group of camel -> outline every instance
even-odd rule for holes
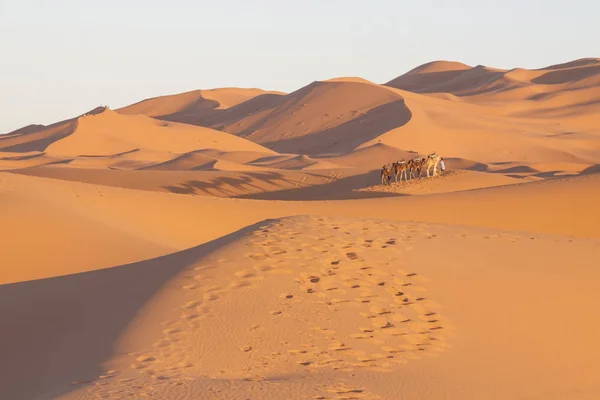
[[[400,175],[400,181],[404,175],[405,180],[415,177],[420,178],[423,170],[425,168],[427,178],[430,178],[430,170],[432,170],[432,176],[437,176],[437,169],[441,162],[441,170],[444,170],[443,158],[442,158],[434,152],[425,157],[419,157],[408,160],[403,160],[384,165],[381,171],[381,176],[382,184],[390,184],[392,176],[396,177],[394,182],[398,182],[398,175]]]

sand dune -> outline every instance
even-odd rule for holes
[[[496,106],[449,101],[442,99],[417,95],[402,91],[412,115],[411,120],[404,126],[386,132],[373,139],[362,144],[360,148],[380,143],[425,154],[435,151],[446,157],[462,158],[486,162],[520,161],[538,163],[552,163],[556,162],[590,164],[600,156],[597,138],[600,137],[591,123],[594,115],[588,114],[582,118],[587,121],[587,129],[575,128],[574,131],[594,137],[583,146],[578,136],[563,135],[560,141],[556,140],[558,135],[572,131],[568,128],[545,120],[529,118],[516,118],[506,115]]]
[[[192,157],[189,153],[185,155],[172,160],[145,168],[151,170],[170,170],[179,171],[183,170],[200,171],[263,171],[266,169],[249,165],[244,165],[225,160],[211,159],[204,157],[197,158],[197,155]]]
[[[192,170],[182,170],[170,169],[168,164],[154,168],[155,164],[150,164],[148,168],[129,169],[103,168],[76,168],[57,166],[11,170],[20,174],[78,182],[92,183],[107,186],[192,195],[224,197],[238,197],[256,194],[286,191],[306,187],[312,187],[318,190],[324,185],[335,181],[337,174],[328,170],[313,170],[309,168],[302,169],[280,170],[272,168],[239,164],[215,159]],[[177,167],[171,164],[171,168]]]
[[[305,155],[301,155],[297,156],[294,156],[285,160],[272,162],[267,164],[269,167],[274,168],[290,170],[306,170],[310,169],[314,170],[319,169],[327,169],[340,168],[340,166],[335,164],[328,161],[322,161],[313,159]]]
[[[529,136],[538,136],[540,131],[551,132],[558,134],[579,133],[590,134],[598,139],[598,133],[592,122],[600,104],[600,62],[596,59],[587,59],[537,70],[528,70],[517,68],[510,70],[501,70],[482,66],[470,67],[444,63],[432,63],[436,67],[431,71],[427,68],[413,70],[387,83],[390,87],[423,94],[430,98],[430,94],[436,94],[436,99],[441,99],[439,95],[459,96],[444,99],[452,100],[454,104],[446,102],[444,106],[450,115],[454,112],[471,108],[468,114],[477,118],[482,123],[468,124],[471,129],[477,126],[478,130],[486,133],[497,131],[489,125],[498,124],[499,132],[518,129],[519,133],[517,140]],[[417,106],[409,102],[426,104],[422,97],[413,95],[408,96],[403,92],[413,116],[412,121],[419,123],[425,119],[418,114]],[[452,131],[451,127],[459,127],[459,122],[449,123],[445,121],[451,128],[439,127],[444,130]],[[498,144],[504,151],[508,146],[500,140]],[[457,157],[468,157],[466,154],[451,154]],[[582,147],[574,142],[573,146]],[[410,131],[410,124],[405,128]],[[518,160],[525,160],[522,155]],[[501,134],[494,133],[495,138]],[[502,125],[497,123],[500,118]],[[509,140],[514,143],[515,138]]]
[[[363,78],[359,77],[340,77],[336,78],[332,78],[324,81],[325,82],[344,82],[359,83],[374,84],[373,82]]]
[[[152,165],[143,169],[162,170],[201,170],[210,169],[215,164],[216,160],[199,154],[191,153],[186,153],[165,162]]]
[[[348,201],[288,202],[269,202],[184,196],[167,193],[158,193],[5,173],[1,173],[2,200],[8,202],[2,207],[5,226],[13,226],[19,219],[17,209],[28,197],[32,203],[38,198],[71,213],[81,210],[80,216],[103,222],[103,226],[112,226],[121,231],[170,248],[182,249],[214,239],[263,219],[295,214],[331,214],[341,216],[396,219],[401,220],[421,220],[426,222],[509,230],[528,231],[534,233],[600,238],[600,231],[596,222],[600,215],[595,203],[600,193],[600,174],[596,173],[500,187],[424,196],[409,196]],[[44,239],[45,233],[31,229],[30,237]],[[40,252],[29,254],[33,257],[46,257]],[[198,224],[207,225],[202,229],[195,229]],[[115,171],[137,173],[146,171]],[[152,171],[158,178],[160,171]],[[17,265],[3,262],[2,265]],[[34,223],[35,219],[24,220]],[[171,222],[165,224],[165,217]]]
[[[49,156],[42,152],[37,151],[18,153],[0,151],[0,170],[6,170],[27,168],[45,165],[60,164],[70,160],[59,157],[55,157]]]
[[[377,143],[360,146],[355,151],[339,156],[335,156],[327,159],[330,161],[341,165],[357,167],[366,167],[380,169],[382,165],[391,162],[407,159],[415,158],[418,154],[413,152],[406,151],[399,148],[381,143],[378,140]]]
[[[189,158],[199,150],[233,154],[225,157],[229,159],[237,157],[248,158],[243,154],[250,154],[253,159],[277,153],[253,142],[211,129],[169,122],[162,122],[143,115],[122,115],[104,108],[98,108],[75,119],[30,131],[0,136],[1,153],[0,166],[4,170],[19,169],[52,164],[68,164],[68,167],[133,169],[146,168],[165,163],[176,164],[177,159],[183,168],[182,159]]]
[[[234,88],[196,91],[154,98],[114,111],[100,107],[78,117],[47,126],[30,125],[0,137],[0,322],[0,399],[70,400],[140,398],[165,399],[473,399],[588,400],[600,398],[600,325],[594,322],[600,254],[600,131],[597,117],[600,104],[600,60],[589,58],[532,70],[517,68],[507,70],[442,61],[424,64],[382,86],[356,76],[317,81],[289,94]],[[445,157],[447,169],[442,175],[381,186],[381,165],[435,152]]]
[[[542,237],[535,245],[516,233],[493,237],[481,230],[460,231],[421,224],[399,224],[365,220],[307,217],[267,221],[214,244],[219,249],[196,248],[146,266],[153,269],[143,286],[151,290],[153,280],[159,280],[167,271],[158,264],[162,261],[177,265],[176,273],[143,311],[152,318],[137,321],[119,343],[120,358],[108,365],[112,372],[101,371],[103,378],[82,389],[71,398],[140,394],[158,398],[186,397],[204,388],[207,398],[236,398],[242,394],[268,399],[293,398],[393,398],[401,393],[412,398],[508,398],[523,395],[560,399],[571,396],[579,390],[594,393],[596,366],[584,374],[574,374],[572,363],[593,362],[594,357],[581,342],[569,340],[571,330],[554,317],[558,311],[574,329],[587,326],[570,308],[591,312],[591,300],[598,297],[591,282],[582,285],[578,278],[596,279],[598,275],[588,260],[577,267],[568,278],[563,277],[562,264],[568,260],[568,247],[590,255],[590,243],[571,244]],[[549,249],[543,267],[529,264],[525,271],[514,267],[523,251],[530,248]],[[470,249],[466,265],[460,260],[441,260],[432,249],[449,253],[457,254],[465,248]],[[566,291],[571,295],[548,300],[534,295],[538,291]],[[495,256],[485,269],[470,267],[491,253]],[[549,378],[557,374],[565,375],[574,387]],[[541,339],[528,328],[532,323],[546,333]],[[537,355],[549,351],[553,354],[541,366]],[[595,340],[596,328],[584,334],[585,341]],[[436,382],[423,387],[422,374]],[[299,231],[308,236],[302,241],[294,239]],[[127,267],[113,275],[126,277]],[[486,373],[489,368],[497,372],[493,378]],[[492,291],[482,290],[484,285],[497,288]],[[464,285],[465,279],[480,285]],[[300,256],[289,252],[301,248]],[[561,351],[551,351],[561,342]],[[511,246],[509,255],[501,250]],[[141,264],[129,268],[141,270]]]
[[[165,120],[193,124],[196,120],[209,117],[219,113],[221,111],[227,109],[256,97],[266,95],[283,95],[283,93],[277,92],[268,92],[258,89],[226,88],[209,90],[197,90],[179,94],[163,96],[147,99],[135,104],[115,110],[122,114],[143,114]]]
[[[359,191],[367,191],[404,194],[408,194],[412,195],[419,194],[447,193],[498,186],[511,185],[522,183],[528,177],[509,176],[502,174],[493,174],[475,171],[450,171],[443,176],[435,177],[425,180],[414,180],[394,182],[390,186],[379,185],[374,185],[359,189]]]
[[[0,136],[0,150],[7,152],[24,152],[43,151],[52,143],[68,136],[76,130],[78,125],[76,120],[68,120],[70,121],[60,122],[47,127],[40,127],[35,129],[18,132],[14,134],[9,134]]]
[[[600,238],[600,230],[596,222],[600,215],[595,203],[600,193],[600,173],[475,190],[422,196],[408,196],[347,201],[269,202],[204,197],[180,196],[169,193],[158,193],[60,180],[26,176],[19,174],[0,173],[2,177],[0,188],[3,194],[3,222],[7,227],[16,224],[19,219],[16,208],[28,197],[33,203],[38,197],[73,213],[81,209],[82,215],[124,232],[167,247],[182,249],[211,240],[264,219],[296,214],[318,214],[403,220],[415,220],[461,226],[470,226],[548,234]],[[155,174],[156,179],[160,179],[159,171],[116,171],[136,173],[145,172]],[[45,234],[31,229],[30,234],[43,240]],[[30,254],[31,257],[46,257],[40,252]],[[205,229],[196,229],[197,224],[206,225]],[[13,261],[2,265],[15,265]],[[165,225],[165,217],[171,222]],[[140,209],[136,204],[145,204]]]
[[[46,150],[47,154],[62,155],[109,155],[127,152],[141,148],[150,150],[166,152],[182,152],[205,148],[211,148],[225,150],[261,151],[267,153],[273,152],[261,146],[237,137],[209,129],[174,123],[167,123],[155,120],[143,115],[134,115],[130,116],[122,115],[110,110],[106,110],[101,114],[79,118],[77,129],[70,135],[59,141],[52,143]]]
[[[221,170],[244,171],[265,171],[274,169],[283,170],[324,169],[340,168],[340,166],[327,161],[316,160],[304,155],[278,155],[265,157],[263,152],[257,159],[257,154],[253,153],[252,159],[244,163],[239,161],[240,157],[244,159],[241,154],[236,157],[230,157],[218,155],[220,157],[209,155],[203,150],[183,154],[163,163],[150,166],[144,169],[167,170],[204,170],[206,167]],[[239,158],[235,162],[231,158]],[[218,164],[219,168],[215,168]]]
[[[349,154],[354,150],[382,143],[407,151],[426,153],[436,150],[448,157],[472,159],[481,162],[518,161],[540,163],[559,162],[593,164],[600,154],[598,140],[600,133],[592,122],[600,105],[600,73],[597,59],[588,59],[538,70],[513,69],[503,70],[479,65],[475,67],[453,62],[432,62],[416,68],[384,85],[378,85],[360,78],[339,78],[313,83],[290,94],[271,97],[258,96],[229,108],[218,114],[186,120],[192,123],[233,133],[283,153],[299,153],[313,156]]]
[[[350,78],[342,78],[322,82],[318,81],[287,95],[266,94],[256,97],[216,114],[204,117],[198,114],[196,119],[188,118],[185,122],[218,129],[244,137],[280,152],[314,154],[329,152],[337,153],[351,150],[363,142],[385,131],[403,124],[410,119],[410,113],[405,107],[401,96],[362,79]]]
[[[5,137],[19,135],[34,133],[41,130],[45,128],[46,126],[39,124],[31,124],[11,132],[6,133]]]
[[[105,259],[105,263],[122,267],[0,287],[0,297],[11,300],[11,308],[2,308],[2,318],[15,328],[1,333],[3,342],[13,343],[2,364],[2,392],[15,399],[43,395],[64,398],[120,397],[145,393],[153,398],[191,398],[200,391],[216,398],[234,398],[244,393],[260,393],[261,398],[281,398],[283,393],[330,398],[359,394],[364,397],[394,398],[399,393],[415,398],[476,396],[493,399],[526,395],[560,399],[579,391],[594,396],[597,370],[574,374],[575,365],[594,364],[595,329],[584,317],[597,301],[595,259],[599,254],[598,240],[546,236],[531,230],[599,237],[590,193],[597,193],[597,176],[474,191],[409,203],[406,198],[365,200],[359,202],[271,203],[196,198],[113,188],[104,188],[102,201],[98,201],[97,186],[3,174],[2,198],[23,192],[23,184],[49,196],[67,210],[80,201],[80,221],[90,215],[122,231],[138,235],[157,245],[186,249],[193,242],[201,244],[262,220],[297,214],[333,215],[267,221],[206,245],[130,265]],[[530,232],[440,226],[388,220],[421,219],[426,216],[465,222],[479,226],[521,227]],[[531,212],[539,206],[535,196],[562,191],[570,196],[548,198],[548,210],[538,209],[550,224],[540,223]],[[24,384],[20,375],[42,373],[50,363],[53,367],[36,385]],[[578,201],[577,215],[555,215],[569,201]],[[72,252],[65,252],[62,264],[79,265]],[[30,331],[36,348],[17,338]],[[591,219],[588,225],[569,223],[573,220],[582,221],[585,214]],[[575,265],[569,263],[575,249],[581,258]],[[560,342],[561,351],[544,356]],[[485,372],[489,368],[497,371],[493,380]],[[270,382],[283,375],[287,378],[277,385]],[[42,249],[36,256],[45,259],[48,250]],[[67,343],[54,338],[63,337],[69,331]],[[548,379],[558,373],[566,379]],[[537,329],[546,332],[540,341]],[[475,211],[473,203],[485,208]],[[463,377],[477,377],[476,383]]]
[[[421,93],[445,92],[461,96],[469,96],[489,92],[513,89],[521,85],[554,85],[568,83],[572,85],[592,77],[597,77],[600,73],[600,59],[583,59],[568,63],[534,70],[528,70],[520,68],[505,70],[487,67],[480,65],[472,67],[459,63],[442,61],[429,63],[414,69],[386,83],[386,85],[396,88]]]
[[[74,201],[64,202],[54,190],[40,190],[40,186],[24,184],[21,180],[14,181],[12,177],[2,174],[0,178],[0,190],[2,194],[0,220],[3,227],[9,227],[2,236],[3,249],[1,258],[2,271],[0,284],[92,270],[108,266],[116,262],[131,261],[141,258],[152,257],[170,250],[169,247],[136,237],[113,227],[108,223],[90,213],[82,212],[78,194],[68,187],[56,180],[55,185],[64,188]],[[90,188],[98,198],[102,200],[102,188]]]
[[[229,120],[225,130],[263,144],[280,152],[288,152],[310,154],[336,153],[350,151],[369,138],[405,123],[410,119],[410,112],[405,106],[401,96],[371,84],[344,81],[315,82],[289,95],[278,105],[234,122]]]

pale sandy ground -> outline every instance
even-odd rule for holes
[[[86,115],[45,127],[33,125],[0,137],[0,322],[0,398],[5,399],[461,399],[588,400],[600,398],[600,325],[595,320],[600,294],[596,287],[600,279],[600,131],[598,125],[600,63],[592,58],[538,70],[504,70],[446,62],[428,63],[382,86],[356,77],[315,82],[291,94],[228,88],[155,98],[115,111],[99,108]],[[379,169],[384,163],[435,151],[447,159],[448,171],[442,176],[380,186]]]

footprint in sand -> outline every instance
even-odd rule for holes
[[[227,309],[229,296],[239,296],[241,292],[229,289],[242,288],[249,301],[256,301],[255,293],[261,295],[257,308],[262,307],[262,319],[241,327],[240,337],[250,338],[232,348],[241,353],[244,360],[239,368],[249,374],[253,370],[261,374],[276,368],[279,363],[289,363],[302,370],[325,368],[347,371],[357,368],[378,368],[383,371],[427,354],[436,355],[448,346],[444,339],[447,323],[438,314],[439,306],[423,293],[420,284],[425,281],[419,271],[397,271],[409,229],[405,227],[371,223],[366,227],[364,221],[338,218],[293,217],[283,219],[280,224],[266,224],[261,231],[245,236],[240,245],[244,250],[228,258],[227,271],[233,279],[219,290],[209,291],[206,283],[215,270],[203,270],[202,278],[192,285],[185,285],[191,291],[181,307],[182,323],[188,331],[178,326],[164,327],[165,338],[186,338],[192,328],[186,317],[203,316],[202,324],[208,323]],[[161,339],[156,346],[168,356],[176,352],[176,342]],[[341,391],[336,398],[366,398],[364,392]],[[264,340],[276,344],[265,347],[258,344]],[[146,366],[153,363],[136,361],[136,365]],[[286,343],[279,343],[278,337],[286,337]],[[163,372],[157,370],[156,376],[168,376]],[[202,268],[214,264],[208,261]]]
[[[254,272],[245,270],[241,270],[243,271],[236,271],[234,275],[239,278],[251,278],[255,276]]]
[[[137,358],[136,357],[136,361],[140,362],[145,363],[156,361],[156,358],[155,358],[151,356],[141,356]]]

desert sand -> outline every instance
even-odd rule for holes
[[[593,400],[600,398],[600,323],[596,322],[600,276],[600,60],[589,58],[535,70],[490,68],[446,61],[427,63],[381,85],[355,76],[313,82],[291,93],[233,88],[194,91],[152,98],[116,110],[100,107],[48,126],[34,124],[0,136],[0,322],[0,399],[362,399]],[[445,158],[447,169],[440,175],[381,185],[381,165],[434,152]]]

